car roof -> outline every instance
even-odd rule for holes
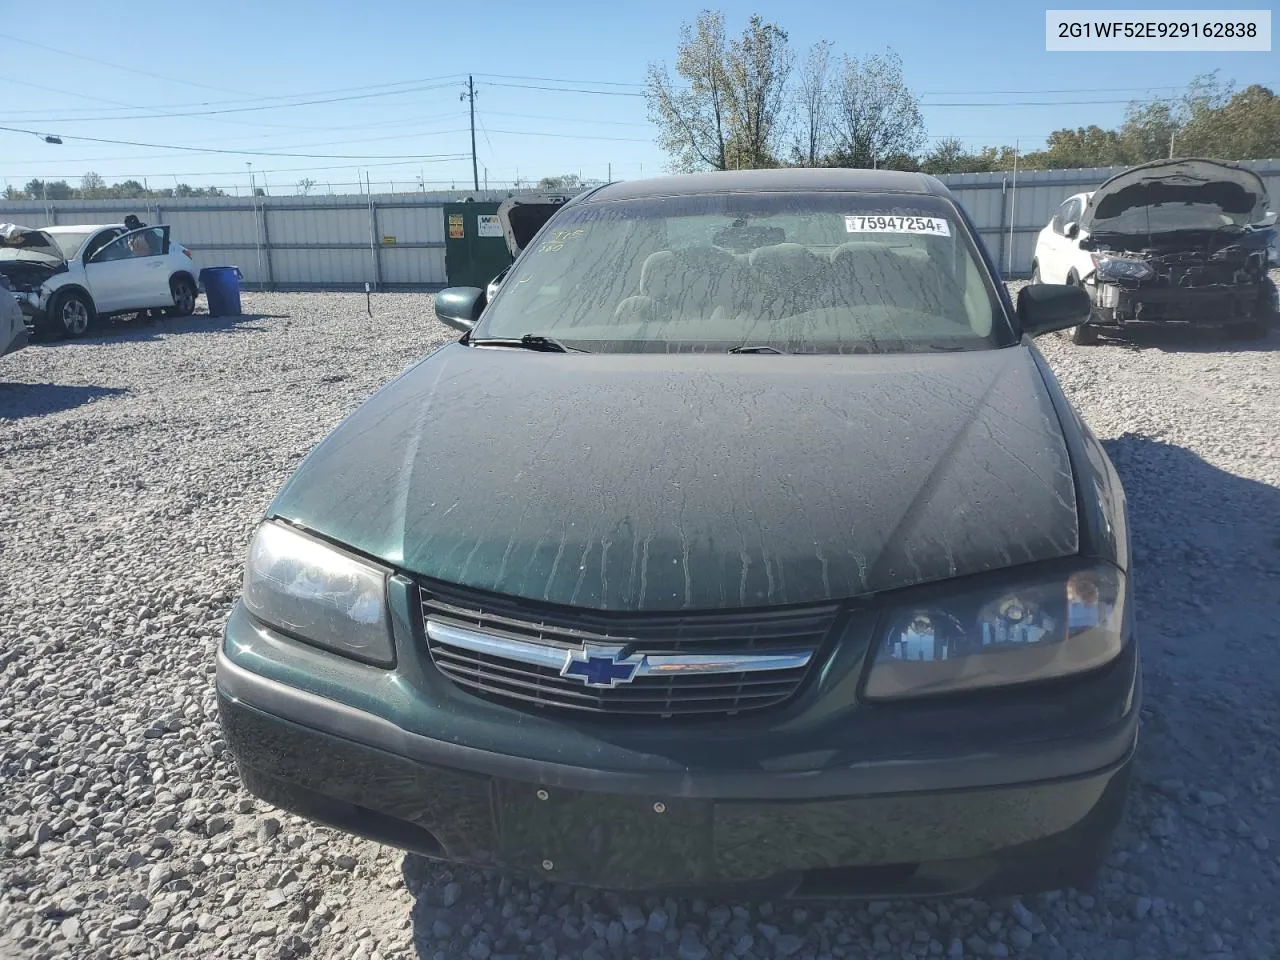
[[[605,185],[575,199],[590,202],[733,192],[884,192],[951,197],[951,193],[941,181],[926,174],[897,171],[839,168],[782,168],[777,169],[707,172],[622,181]]]
[[[84,224],[52,226],[41,228],[45,233],[54,234],[59,234],[75,232],[90,232],[103,229],[112,228],[119,228],[123,229],[124,225],[120,223],[113,223],[111,224]]]

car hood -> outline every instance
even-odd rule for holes
[[[10,223],[0,223],[0,248],[17,250],[23,253],[29,253],[59,264],[66,262],[61,251],[51,235],[42,230]]]
[[[939,355],[818,356],[564,355],[450,345],[437,351],[369,399],[307,457],[268,511],[410,573],[523,598],[604,610],[635,611],[730,608],[833,600],[1072,554],[1078,549],[1075,491],[1061,428],[1028,347]]]
[[[1092,233],[1107,232],[1111,224],[1128,210],[1160,204],[1194,203],[1215,207],[1241,224],[1256,223],[1266,215],[1268,202],[1266,187],[1258,174],[1238,164],[1208,159],[1192,158],[1159,160],[1140,165],[1113,176],[1091,194],[1080,221],[1080,228]]]

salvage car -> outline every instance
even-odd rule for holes
[[[442,290],[435,313],[461,333],[374,394],[315,448],[275,496],[252,537],[242,584],[216,655],[216,689],[224,736],[247,790],[279,808],[432,857],[606,889],[689,891],[727,886],[778,897],[919,896],[1086,885],[1104,857],[1125,801],[1142,700],[1124,490],[1103,448],[1070,405],[1031,337],[1082,322],[1091,306],[1082,288],[1047,284],[1022,289],[1015,308],[969,218],[937,178],[890,171],[792,169],[699,174],[608,184],[560,205],[523,248],[491,303],[480,287]]]
[[[170,239],[169,226],[146,226],[132,230],[121,224],[60,226],[38,229],[12,224],[0,224],[0,273],[7,278],[32,333],[46,338],[85,336],[96,319],[162,308],[172,318],[193,314],[198,290],[191,251]]]
[[[1100,331],[1114,335],[1144,324],[1183,324],[1224,329],[1236,335],[1261,336],[1280,323],[1276,285],[1269,278],[1276,235],[1265,184],[1255,172],[1238,164],[1206,159],[1175,159],[1150,162],[1114,175],[1095,191],[1069,197],[1037,237],[1032,282],[1081,284],[1095,305],[1090,321],[1070,331],[1074,343],[1095,343]]]

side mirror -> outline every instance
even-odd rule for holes
[[[469,332],[474,328],[485,305],[485,291],[476,287],[452,287],[439,291],[435,296],[435,312],[438,319],[445,324],[460,331]]]
[[[1083,324],[1088,320],[1092,311],[1092,302],[1084,288],[1074,285],[1039,284],[1024,286],[1019,292],[1017,302],[1017,314],[1023,333],[1034,336]]]
[[[1073,239],[1079,234],[1079,225],[1077,221],[1072,221],[1065,224],[1064,229],[1064,234],[1068,239]]]

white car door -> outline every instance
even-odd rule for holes
[[[1076,240],[1066,235],[1068,226],[1077,223],[1083,207],[1083,201],[1080,194],[1069,198],[1062,204],[1047,228],[1042,232],[1036,256],[1042,282],[1060,284],[1065,282],[1077,249]]]
[[[98,313],[107,313],[168,306],[172,304],[167,256],[169,227],[147,227],[126,233],[91,254],[85,266],[86,282]]]

